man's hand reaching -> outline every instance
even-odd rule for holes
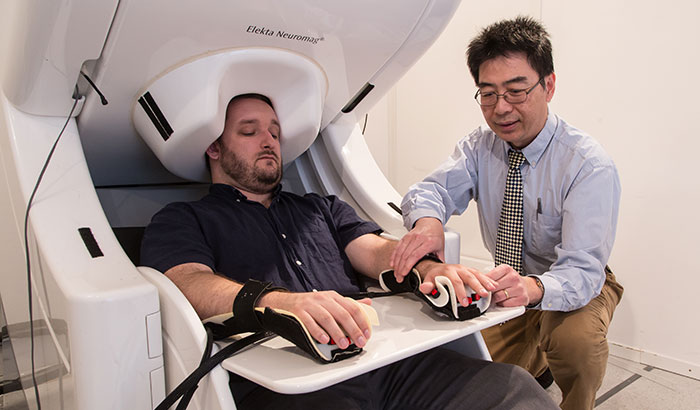
[[[390,260],[390,266],[394,269],[394,273],[398,282],[402,282],[404,277],[409,273],[411,269],[421,258],[430,253],[435,253],[439,259],[444,260],[444,236],[443,225],[438,219],[432,218],[422,218],[417,221],[412,230],[402,237],[398,244],[392,253]]]
[[[501,264],[486,274],[487,276],[498,283],[497,291],[493,293],[493,301],[500,306],[508,307],[517,306],[526,306],[532,303],[537,303],[542,299],[543,295],[541,291],[532,277],[522,276],[509,265]]]

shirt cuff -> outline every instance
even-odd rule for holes
[[[545,289],[545,293],[540,303],[539,308],[542,310],[547,310],[558,311],[562,310],[563,304],[563,291],[560,283],[552,276],[544,274],[539,276]]]
[[[436,211],[429,209],[417,209],[415,210],[409,212],[411,213],[404,213],[403,219],[405,228],[410,231],[414,226],[417,221],[422,218],[429,217],[434,218],[439,220],[444,224],[440,215]]]

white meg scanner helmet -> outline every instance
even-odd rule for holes
[[[208,146],[222,134],[228,102],[237,95],[255,93],[267,96],[272,102],[281,125],[281,154],[285,164],[294,160],[312,144],[319,132],[323,107],[328,85],[326,76],[319,66],[299,54],[274,48],[251,48],[229,50],[200,57],[182,64],[166,72],[144,88],[132,106],[133,123],[137,131],[165,167],[174,174],[185,179],[197,181],[209,181],[210,177],[205,161],[205,152]]]

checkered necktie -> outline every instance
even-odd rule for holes
[[[498,227],[495,260],[496,265],[507,264],[522,274],[523,217],[523,200],[522,179],[520,170],[520,166],[523,162],[525,158],[521,152],[509,151],[509,170],[508,170],[503,203]]]

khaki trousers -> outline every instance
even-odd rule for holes
[[[519,365],[536,377],[540,375],[549,367],[557,384],[561,389],[563,396],[560,407],[567,410],[578,409],[593,409],[596,393],[602,382],[605,373],[608,355],[607,333],[615,308],[623,295],[623,287],[618,284],[613,273],[606,268],[606,281],[599,295],[582,308],[569,312],[527,310],[523,315],[482,331],[487,346],[494,361]]]

